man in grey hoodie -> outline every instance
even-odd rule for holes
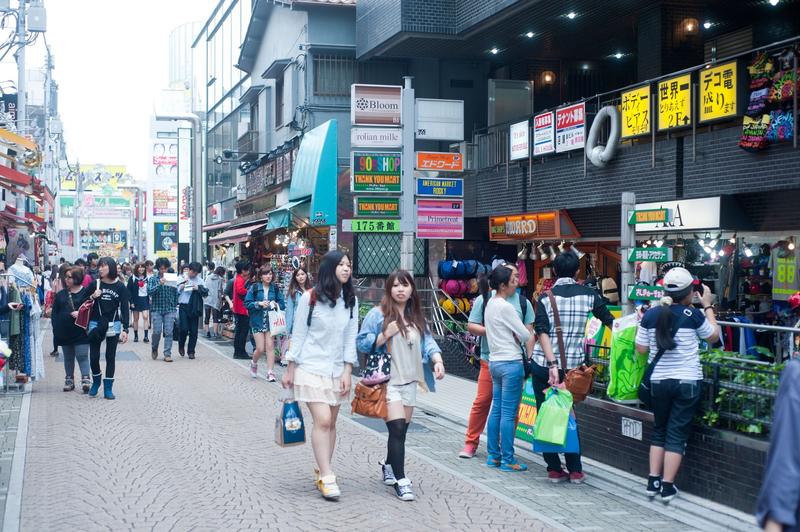
[[[224,301],[223,293],[225,285],[224,277],[225,273],[224,267],[218,266],[213,272],[209,274],[204,284],[209,292],[204,301],[204,330],[207,338],[216,338],[220,337],[219,330],[219,325],[221,318],[221,308]]]

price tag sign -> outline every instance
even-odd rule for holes
[[[703,122],[730,117],[737,115],[737,64],[735,60],[721,65],[701,70],[699,74],[699,100],[700,106],[699,121]]]
[[[658,130],[661,131],[688,126],[692,124],[691,95],[691,73],[659,82],[658,89]]]
[[[650,88],[648,84],[622,93],[621,113],[622,121],[622,130],[621,137],[626,138],[633,137],[650,133],[651,129],[651,109]]]

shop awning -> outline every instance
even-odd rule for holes
[[[0,183],[6,183],[15,186],[22,187],[26,187],[32,184],[32,177],[29,175],[9,167],[0,165]]]
[[[267,230],[273,230],[283,228],[288,228],[291,224],[292,215],[302,218],[308,218],[308,207],[311,200],[308,198],[303,200],[291,201],[267,213],[268,219]]]
[[[202,227],[202,231],[205,232],[223,229],[231,225],[231,221],[223,221],[225,222],[220,222],[206,225]]]
[[[209,239],[209,244],[216,245],[234,244],[247,240],[255,230],[264,228],[265,224],[262,220],[259,222],[227,230]]]
[[[311,200],[309,220],[310,224],[321,226],[337,224],[338,191],[338,140],[336,120],[329,120],[305,134],[302,138],[293,170],[289,196],[289,201]]]

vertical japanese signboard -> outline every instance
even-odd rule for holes
[[[510,160],[526,159],[529,155],[529,133],[528,120],[510,125]]]
[[[555,151],[554,124],[554,115],[551,111],[534,116],[533,147],[533,155],[536,156],[552,153]]]
[[[648,84],[622,93],[621,106],[622,129],[621,134],[621,138],[627,138],[634,137],[650,133],[651,129],[651,109],[650,88]]]
[[[583,149],[585,144],[585,131],[586,127],[585,118],[585,103],[580,103],[558,109],[555,112],[555,128],[556,152],[559,153],[577,149]]]
[[[699,122],[705,122],[730,117],[737,115],[737,64],[735,60],[734,61],[699,71]]]
[[[463,200],[417,199],[417,226],[416,231],[418,239],[464,239],[464,223]]]
[[[658,130],[661,131],[688,126],[692,124],[691,93],[691,73],[661,81],[658,85]]]
[[[188,244],[191,239],[190,235],[191,225],[191,201],[192,197],[191,190],[191,165],[192,141],[191,134],[192,130],[188,128],[178,128],[178,135],[178,242]]]
[[[351,188],[352,192],[402,193],[401,178],[401,152],[353,152],[352,157],[351,176],[352,174]]]

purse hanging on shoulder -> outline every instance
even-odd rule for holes
[[[551,291],[546,292],[549,299],[553,313],[554,322],[560,354],[561,369],[565,372],[564,385],[572,393],[574,405],[582,402],[591,391],[596,369],[595,365],[588,366],[584,363],[577,367],[567,371],[567,364],[562,327],[559,312],[557,306],[555,297]]]

